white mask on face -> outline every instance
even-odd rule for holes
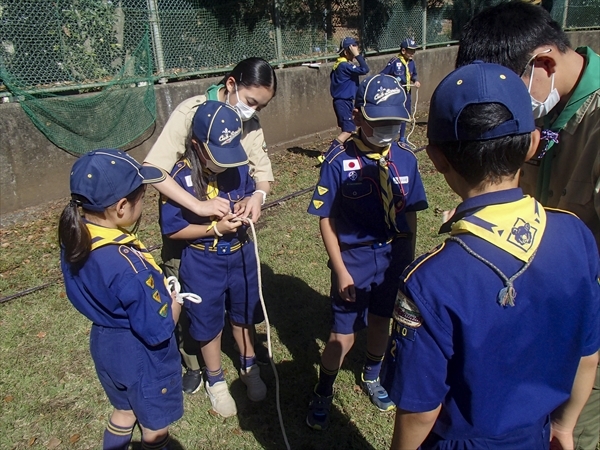
[[[212,161],[213,160],[208,159],[206,161],[206,168],[212,172],[216,174],[218,174],[223,172],[227,169],[226,168],[218,166]]]
[[[560,96],[556,88],[554,88],[554,72],[551,77],[551,90],[548,96],[545,101],[541,102],[536,99],[530,94],[532,110],[535,119],[541,118],[546,115],[558,104],[560,100]],[[528,91],[530,92],[533,78],[533,68],[532,73],[529,80]]]
[[[237,84],[234,84],[237,98],[239,99],[236,105],[232,105],[236,110],[239,114],[243,121],[249,120],[253,117],[256,112],[256,110],[252,108],[240,100],[238,91]],[[227,94],[227,104],[230,104],[229,99],[229,91]]]
[[[379,147],[384,147],[392,143],[399,133],[400,125],[386,125],[388,126],[371,127],[372,131],[372,136],[365,136],[368,141],[372,144]]]

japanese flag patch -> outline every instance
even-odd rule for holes
[[[343,163],[343,170],[346,171],[351,171],[359,169],[359,163],[358,159],[350,159],[348,160],[344,160]]]

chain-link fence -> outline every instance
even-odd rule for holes
[[[41,91],[79,90],[101,85],[119,73],[128,58],[135,50],[148,31],[150,37],[155,79],[189,77],[223,72],[240,60],[250,56],[260,56],[279,66],[334,57],[341,39],[348,35],[358,37],[367,53],[396,50],[403,39],[410,36],[425,47],[455,42],[463,25],[479,10],[503,0],[224,0],[60,0],[47,1],[27,0],[0,0],[0,68],[22,87],[34,92]],[[542,0],[543,4],[566,29],[600,27],[600,0]],[[1,95],[11,95],[5,87]]]

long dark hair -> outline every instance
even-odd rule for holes
[[[191,168],[191,178],[193,187],[197,198],[201,200],[207,200],[207,189],[208,183],[204,173],[204,165],[200,158],[193,142],[194,138],[191,129],[186,139],[184,157],[190,162]],[[199,146],[206,145],[196,140]]]
[[[82,264],[88,257],[91,251],[91,236],[88,229],[83,220],[83,216],[78,208],[89,200],[77,194],[72,194],[71,199],[61,214],[58,227],[58,235],[59,243],[64,253],[64,258],[69,264],[76,265]],[[140,200],[145,189],[145,185],[142,184],[132,192],[125,197],[127,201],[134,204]],[[83,208],[83,212],[92,213]],[[112,204],[108,209],[114,207]]]
[[[274,70],[270,64],[264,59],[256,57],[252,57],[241,61],[233,68],[233,70],[222,79],[219,84],[224,85],[229,77],[233,77],[237,85],[245,87],[264,87],[272,89],[274,97],[276,95],[277,87],[277,78]]]

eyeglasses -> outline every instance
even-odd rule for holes
[[[549,49],[545,50],[534,55],[530,58],[524,67],[522,71],[519,76],[522,78],[530,64],[532,64],[538,56],[539,56],[543,54],[547,54],[551,52],[552,50],[550,47]]]

